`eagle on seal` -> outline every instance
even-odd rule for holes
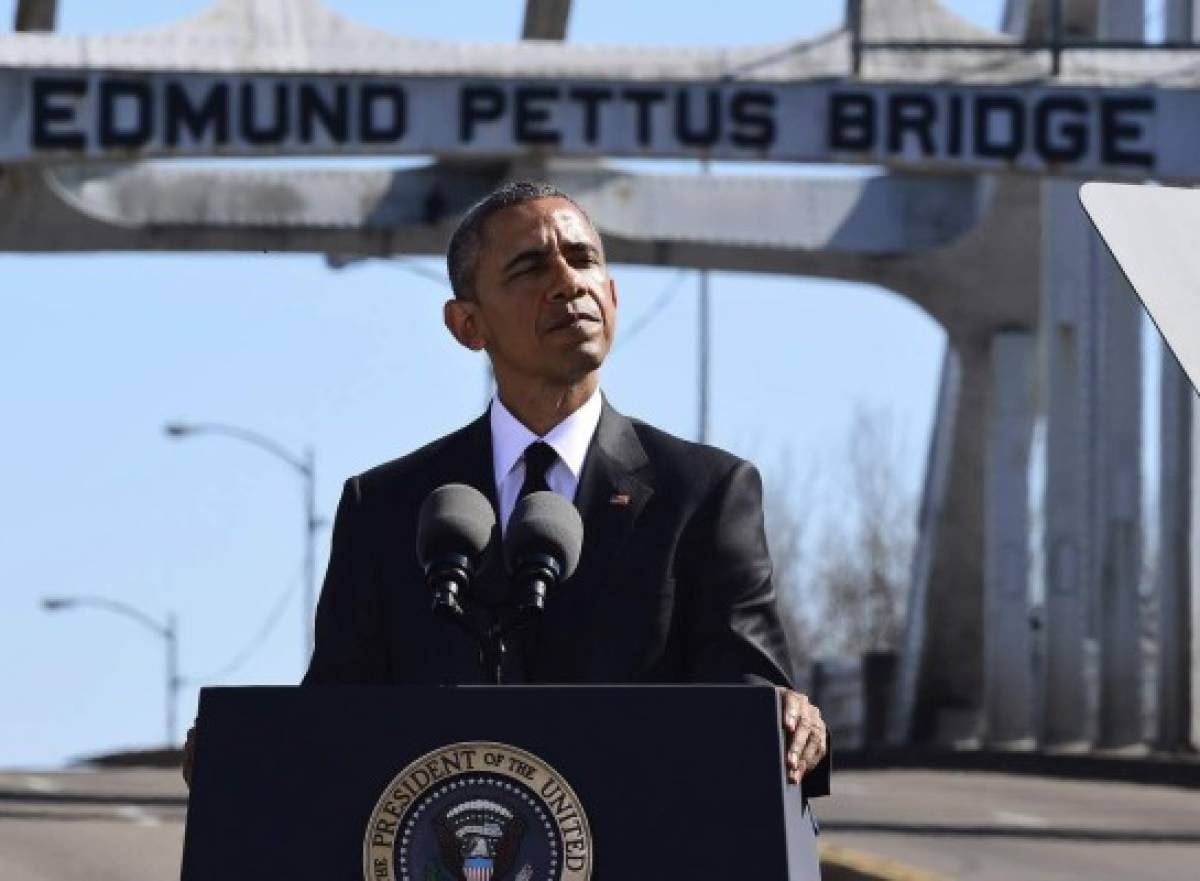
[[[435,818],[434,824],[443,866],[451,873],[455,881],[507,881],[515,864],[519,847],[525,831],[525,824],[509,804],[492,799],[474,799],[450,805]]]

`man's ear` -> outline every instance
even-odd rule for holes
[[[614,311],[618,308],[618,295],[616,281],[610,276],[608,280],[610,291],[610,295]]]
[[[452,297],[444,304],[443,315],[445,325],[454,338],[463,346],[473,351],[481,351],[485,346],[486,342],[480,330],[475,303]]]

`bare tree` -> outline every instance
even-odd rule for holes
[[[827,648],[836,654],[857,655],[867,651],[890,650],[896,646],[902,631],[905,599],[915,536],[915,498],[904,487],[901,472],[903,442],[894,429],[894,420],[889,412],[860,405],[854,412],[845,446],[845,509],[842,517],[826,522],[818,547],[815,573],[816,591],[823,599],[823,626],[828,630]]]
[[[789,629],[798,668],[805,670],[814,658],[835,655],[858,655],[866,651],[895,649],[902,632],[912,553],[915,542],[915,494],[904,486],[901,468],[904,446],[889,411],[859,405],[852,417],[840,469],[810,467],[799,481],[789,458],[770,474],[766,489],[765,510],[768,542],[775,567],[775,579],[782,614]],[[838,507],[816,505],[820,496],[840,499]]]
[[[820,599],[813,594],[807,567],[809,536],[813,510],[813,488],[816,482],[816,470],[810,468],[798,485],[791,458],[785,455],[780,464],[765,481],[764,513],[768,544],[774,568],[774,580],[781,614],[788,632],[797,673],[807,670],[815,656],[821,653],[821,631],[818,625]]]

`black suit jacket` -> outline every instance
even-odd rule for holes
[[[583,467],[575,502],[584,522],[584,544],[577,572],[550,595],[539,625],[514,637],[505,661],[505,681],[547,683],[791,683],[791,670],[785,635],[778,615],[763,524],[761,480],[754,466],[723,451],[684,441],[616,412],[606,402]],[[445,483],[466,483],[482,491],[497,509],[489,420],[486,413],[475,422],[408,455],[347,480],[337,513],[330,561],[317,613],[315,650],[304,683],[478,683],[484,681],[477,645],[459,627],[434,615],[415,552],[417,513],[428,494]],[[473,596],[501,602],[507,589],[500,553],[493,553],[473,585]],[[805,779],[806,796],[822,795],[828,790],[828,762]]]

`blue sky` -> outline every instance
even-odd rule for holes
[[[486,392],[483,362],[455,346],[440,324],[444,289],[397,264],[371,262],[332,272],[320,256],[0,256],[0,631],[0,767],[52,765],[76,756],[162,742],[162,646],[129,622],[103,612],[79,610],[49,616],[38,607],[43,595],[96,594],[128,602],[159,618],[173,610],[182,622],[182,672],[193,680],[180,701],[180,719],[193,717],[197,684],[251,647],[246,660],[221,684],[294,683],[302,672],[300,484],[293,473],[256,450],[216,436],[168,442],[161,428],[170,419],[222,422],[257,430],[296,450],[310,443],[317,449],[319,508],[331,517],[344,477],[408,451],[480,413]],[[792,499],[837,517],[839,452],[853,409],[861,403],[890,413],[904,451],[904,481],[914,493],[919,486],[944,336],[918,308],[884,291],[840,283],[719,273],[712,277],[715,314],[712,441],[759,461],[770,480],[789,458],[795,472],[824,471],[821,496]],[[816,34],[838,24],[843,0],[745,0],[737,4],[576,0],[569,39],[586,42],[720,45]],[[616,406],[687,437],[695,432],[695,280],[690,273],[650,325],[613,353],[604,386]],[[505,41],[519,33],[521,2],[430,3],[340,0],[329,5],[364,23],[411,35]],[[61,0],[62,29],[70,32],[117,31],[182,17],[207,5],[199,1],[98,4]],[[676,271],[617,266],[622,327],[630,328],[675,277]],[[948,5],[980,24],[996,25],[1001,0],[957,0]],[[12,21],[13,0],[0,0],[0,19]],[[273,629],[261,631],[274,608],[281,610]],[[320,542],[321,571],[329,540]]]

